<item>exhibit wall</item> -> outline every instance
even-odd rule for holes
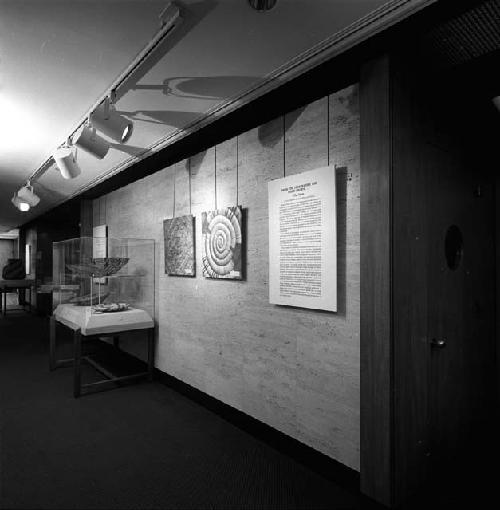
[[[360,387],[360,169],[358,85],[352,85],[226,141],[205,151],[101,197],[93,201],[93,226],[107,224],[109,236],[151,238],[156,240],[156,309],[157,335],[156,364],[157,368],[279,430],[354,469],[359,470]],[[336,168],[337,216],[337,273],[338,313],[269,305],[268,272],[268,181],[326,165]],[[202,249],[201,214],[205,211],[236,205],[243,207],[244,247],[244,280],[207,279],[202,276]],[[165,274],[163,220],[190,213],[195,216],[196,277],[169,276]],[[125,344],[131,352],[140,353],[138,342]]]

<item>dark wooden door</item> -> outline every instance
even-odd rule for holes
[[[435,480],[454,477],[470,460],[483,453],[488,444],[487,429],[494,400],[494,319],[495,265],[493,207],[492,189],[480,168],[474,168],[463,149],[459,147],[449,150],[426,143],[428,206],[426,217],[428,257],[427,289],[429,370],[428,402],[430,475]]]
[[[494,159],[487,155],[484,118],[477,111],[477,102],[472,101],[469,110],[464,106],[463,95],[456,85],[429,73],[424,63],[420,69],[408,56],[406,51],[392,61],[391,88],[392,164],[391,285],[393,376],[393,502],[398,503],[406,500],[434,481],[439,485],[444,478],[457,482],[456,473],[461,471],[472,455],[487,452],[490,448],[488,428],[494,407],[495,379],[495,200],[490,172],[495,171]],[[445,250],[448,232],[448,258]]]

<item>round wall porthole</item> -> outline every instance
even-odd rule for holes
[[[275,7],[277,0],[248,0],[249,5],[254,9],[261,12],[268,11]]]
[[[448,229],[446,233],[445,240],[445,255],[447,263],[448,268],[452,270],[456,270],[460,265],[462,259],[463,253],[463,237],[460,229],[455,225],[451,225]]]

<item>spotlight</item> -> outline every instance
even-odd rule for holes
[[[496,108],[500,111],[500,96],[497,96],[492,98],[492,101]]]
[[[132,134],[133,128],[133,123],[129,120],[116,112],[113,105],[111,104],[108,98],[90,114],[90,120],[93,126],[107,136],[120,143],[126,143]]]
[[[29,181],[26,185],[19,189],[17,195],[20,200],[28,204],[32,207],[36,206],[40,202],[40,198],[35,194],[31,185]]]
[[[76,151],[71,147],[66,146],[62,146],[53,153],[53,157],[58,168],[63,178],[68,179],[72,179],[81,174],[81,170],[77,163],[76,158]]]
[[[28,183],[17,191],[14,195],[11,201],[18,209],[24,212],[28,211],[32,207],[36,206],[40,202],[40,198],[34,193],[33,188],[28,181]]]
[[[90,154],[102,160],[106,155],[111,145],[104,139],[97,134],[94,127],[83,125],[76,133],[73,138],[73,143]]]
[[[29,211],[30,207],[29,203],[22,201],[18,196],[15,192],[11,201],[15,207],[19,209],[20,211],[25,212]]]

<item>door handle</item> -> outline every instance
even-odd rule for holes
[[[430,343],[432,348],[441,349],[445,347],[446,347],[447,342],[446,338],[439,339],[433,338]]]

